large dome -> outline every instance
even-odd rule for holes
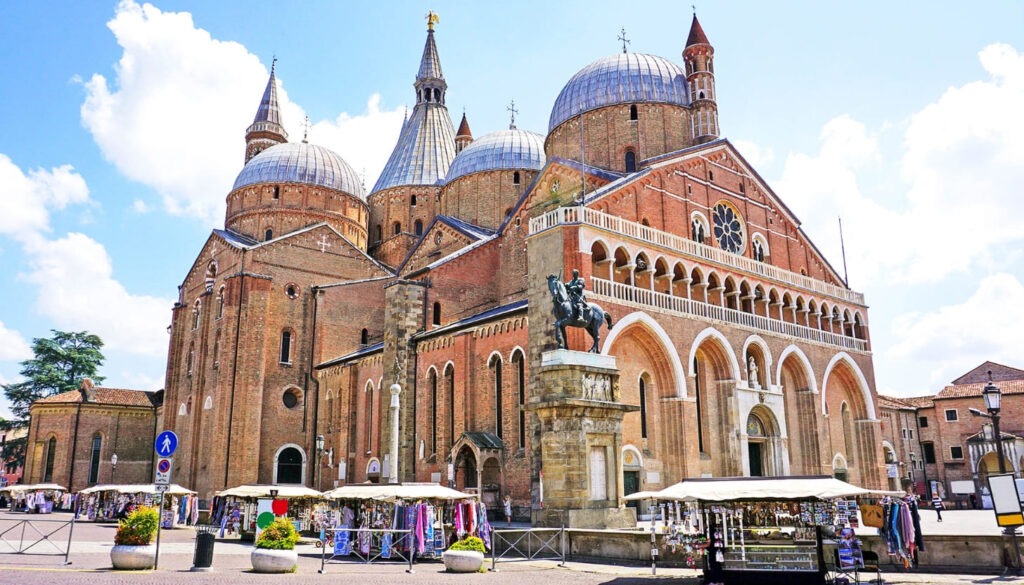
[[[635,53],[619,53],[593,62],[582,69],[572,77],[562,90],[555,102],[549,120],[549,133],[565,121],[585,111],[621,103],[641,103],[645,102],[664,103],[687,106],[691,103],[685,74],[682,68],[672,62],[657,56]]]
[[[235,180],[232,190],[260,183],[299,183],[320,186],[345,192],[365,200],[365,192],[357,174],[340,156],[327,148],[303,142],[278,144],[263,151],[248,162]]]
[[[484,171],[507,169],[540,170],[545,164],[544,137],[537,133],[513,128],[490,133],[474,141],[457,155],[453,161],[446,176],[446,183],[466,175]]]

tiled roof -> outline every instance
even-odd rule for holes
[[[163,391],[152,392],[128,389],[95,387],[95,400],[89,403],[94,404],[105,405],[154,407],[162,403]],[[78,390],[72,390],[37,400],[34,404],[67,404],[82,403],[82,392]]]
[[[988,381],[976,383],[968,384],[951,385],[947,386],[936,395],[934,399],[948,399],[953,398],[976,397],[982,401],[982,390]],[[1004,395],[1011,394],[1024,394],[1024,379],[1001,381],[996,384]]]
[[[694,13],[686,45],[688,47],[697,44],[710,44],[699,22],[695,13]]]
[[[903,402],[917,408],[924,408],[934,406],[934,396],[915,396],[913,397],[906,397],[899,399]]]
[[[1006,366],[989,361],[987,361],[951,382],[952,385],[959,385],[977,383],[984,383],[988,381],[988,372],[992,372],[992,381],[997,382],[1016,380],[1024,380],[1024,370],[1019,369]]]
[[[882,395],[880,393],[878,404],[880,408],[901,409],[915,409],[914,405],[908,403],[902,399],[894,397]]]

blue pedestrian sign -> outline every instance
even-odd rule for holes
[[[176,435],[173,431],[162,431],[156,439],[155,448],[157,455],[164,457],[170,457],[175,451],[178,444],[178,439]]]

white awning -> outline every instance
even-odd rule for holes
[[[65,487],[52,483],[45,483],[43,484],[23,484],[8,486],[4,488],[0,488],[0,492],[8,492],[12,493],[19,492],[46,491],[68,491]]]
[[[425,499],[432,500],[450,500],[471,499],[477,496],[448,488],[439,484],[431,483],[407,483],[403,484],[356,484],[343,486],[324,493],[324,497],[328,499],[367,499],[388,501],[396,499],[411,500]]]
[[[657,492],[643,492],[626,496],[626,500],[651,499],[677,501],[702,501],[715,502],[745,500],[753,501],[766,500],[828,499],[872,494],[876,492],[853,485],[831,477],[823,477],[763,478],[706,478],[685,480]]]
[[[266,485],[242,485],[215,493],[217,496],[243,498],[271,498],[270,490],[275,490],[277,493],[276,498],[281,499],[314,498],[323,498],[323,493],[304,486]]]
[[[78,493],[83,494],[90,494],[102,492],[115,492],[123,494],[156,494],[158,491],[155,484],[110,484],[98,485],[83,489]],[[166,493],[172,495],[194,495],[196,492],[183,487],[177,484],[170,484]]]

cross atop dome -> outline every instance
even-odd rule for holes
[[[623,26],[621,30],[619,37],[618,35],[618,40],[622,41],[623,45],[623,53],[627,53],[627,44],[632,42],[626,38],[626,32]]]

